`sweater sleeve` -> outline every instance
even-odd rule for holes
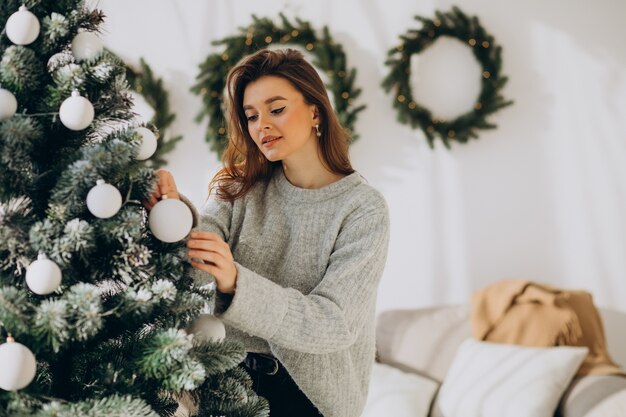
[[[199,218],[199,223],[196,228],[200,231],[216,233],[227,243],[230,236],[230,227],[231,223],[233,206],[232,203],[215,199],[209,199],[202,209]]]
[[[238,276],[236,290],[230,306],[222,315],[225,322],[253,336],[257,336],[282,347],[300,352],[318,354],[329,353],[345,349],[353,344],[368,317],[368,311],[375,302],[378,284],[385,264],[389,237],[389,223],[387,211],[379,211],[361,217],[346,225],[337,238],[322,281],[307,296],[292,288],[284,288],[237,263]]]
[[[193,221],[193,229],[201,231],[217,233],[224,241],[228,241],[230,227],[232,219],[232,204],[228,202],[222,201],[215,199],[209,199],[202,209],[200,214],[194,204],[181,193],[180,198],[192,211]],[[214,308],[214,312],[218,313],[226,309],[230,304],[232,296],[216,292]],[[210,275],[193,269],[191,273],[196,282],[203,282],[208,278],[212,280],[215,278]]]
[[[192,227],[196,227],[198,225],[199,217],[198,211],[194,204],[184,195],[179,193],[179,196],[180,200],[188,206],[192,214]]]

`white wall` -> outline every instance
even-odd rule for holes
[[[192,122],[201,104],[190,92],[200,62],[215,49],[209,42],[236,33],[236,28],[249,24],[253,13],[261,17],[276,17],[280,11],[312,22],[316,27],[329,26],[334,37],[344,45],[351,66],[358,68],[358,85],[364,89],[360,101],[368,106],[360,115],[357,126],[361,138],[351,149],[354,166],[385,195],[390,207],[392,225],[389,258],[379,292],[379,310],[467,302],[472,291],[500,278],[527,278],[570,288],[583,288],[592,292],[598,305],[626,310],[626,218],[626,48],[622,47],[626,34],[626,1],[600,0],[592,4],[583,0],[525,1],[468,0],[459,1],[364,0],[322,1],[236,0],[99,0],[96,4],[108,14],[105,37],[107,46],[134,63],[142,56],[166,82],[178,118],[173,131],[186,137],[170,155],[169,169],[174,173],[183,192],[199,204],[204,200],[207,183],[219,164],[204,141],[204,126]],[[442,145],[431,151],[421,133],[397,122],[390,98],[379,86],[386,73],[386,51],[398,43],[398,35],[418,26],[414,14],[432,16],[435,10],[447,10],[456,3],[467,13],[478,15],[482,23],[503,47],[504,72],[511,78],[504,94],[516,102],[490,118],[500,127],[481,134],[479,140],[447,150]]]

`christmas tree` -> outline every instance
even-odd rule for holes
[[[4,0],[0,3],[0,169],[0,416],[174,416],[181,396],[191,398],[200,416],[267,416],[267,403],[252,392],[249,377],[238,365],[246,354],[240,345],[220,341],[221,322],[206,314],[212,304],[213,288],[210,278],[195,275],[187,260],[184,239],[191,227],[191,210],[179,200],[162,200],[148,214],[143,205],[156,185],[156,176],[148,161],[155,148],[155,135],[134,116],[123,62],[104,49],[97,32],[104,18],[101,11],[87,9],[81,0],[32,0],[24,2]],[[171,223],[173,218],[189,224]]]

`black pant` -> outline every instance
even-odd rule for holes
[[[267,399],[270,409],[270,417],[323,417],[316,408],[298,387],[279,361],[271,356],[253,353],[249,353],[244,361],[241,365],[251,377],[253,384],[253,390],[259,395]]]

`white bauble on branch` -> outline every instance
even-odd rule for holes
[[[87,195],[86,202],[88,209],[94,216],[105,219],[114,216],[120,209],[122,205],[122,196],[118,189],[114,186],[105,182],[104,180],[98,180],[97,185],[92,188]]]
[[[36,373],[36,359],[32,352],[25,346],[19,343],[15,342],[13,338],[9,336],[6,343],[0,345],[0,389],[8,391],[15,391],[24,388],[30,384],[34,378]]]
[[[5,28],[7,36],[11,42],[17,45],[28,45],[35,41],[40,32],[40,23],[36,16],[23,5],[7,19]]]
[[[81,96],[77,90],[74,90],[71,96],[64,100],[60,107],[59,114],[62,123],[69,129],[76,131],[82,130],[89,126],[93,120],[95,114],[93,104],[86,98]]]
[[[145,127],[139,127],[134,130],[142,137],[142,141],[135,159],[140,160],[145,160],[149,158],[153,155],[157,148],[157,139],[155,134],[150,130]]]
[[[171,243],[179,241],[185,238],[189,233],[193,225],[193,218],[191,210],[186,204],[179,200],[175,199],[169,199],[164,195],[162,200],[157,203],[151,210],[149,216],[149,227],[155,237],[164,242]]]
[[[226,334],[225,327],[221,320],[212,315],[206,314],[202,314],[195,318],[187,329],[187,333],[194,334],[194,337],[199,338],[202,340],[210,340],[218,342],[224,340]]]
[[[6,89],[0,88],[0,122],[10,118],[16,113],[17,109],[17,101],[13,93]]]
[[[39,254],[38,259],[33,262],[27,267],[26,276],[26,283],[30,290],[39,295],[46,295],[55,291],[60,285],[62,278],[62,273],[57,264],[52,261],[44,254]]]
[[[102,40],[93,32],[80,32],[73,38],[71,46],[72,52],[75,58],[79,61],[92,59],[98,56],[103,52],[104,48]]]

